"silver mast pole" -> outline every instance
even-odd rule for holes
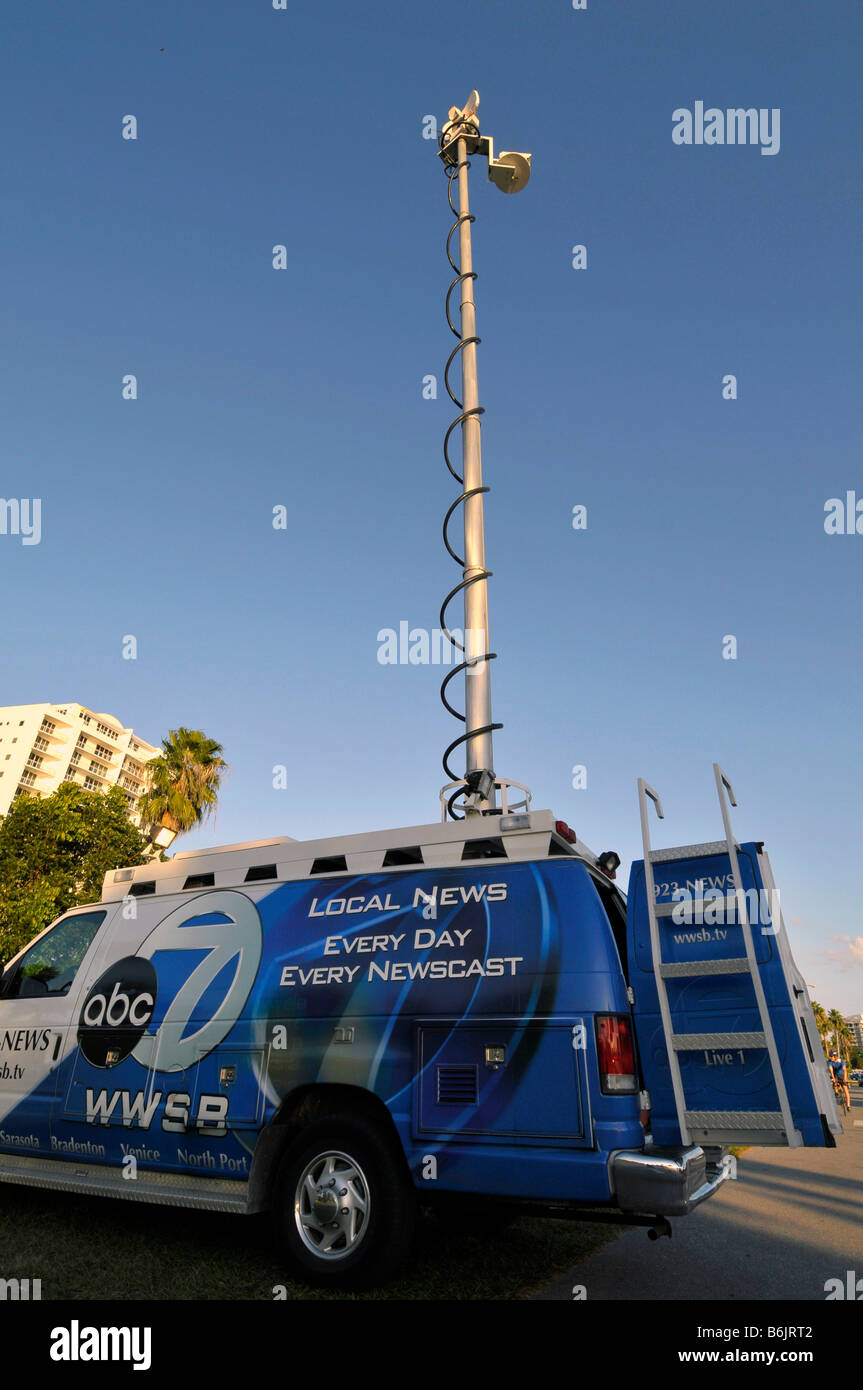
[[[463,108],[452,107],[441,134],[441,155],[447,167],[457,166],[458,203],[462,398],[462,470],[464,501],[464,551],[463,578],[465,685],[465,748],[466,760],[464,814],[476,815],[496,808],[496,789],[493,759],[488,602],[484,531],[484,508],[476,346],[476,316],[468,177],[468,155],[480,154],[488,160],[488,178],[505,193],[519,192],[529,180],[531,155],[504,151],[495,159],[492,138],[480,136],[477,114],[479,95],[474,89]]]
[[[462,397],[465,411],[474,412],[479,403],[476,343],[469,340],[476,336],[476,311],[475,307],[466,138],[458,139],[459,246],[461,271],[464,275],[460,288],[460,328],[465,345],[462,355]],[[489,651],[488,585],[485,578],[478,578],[463,589],[466,658]],[[483,660],[465,669],[466,734],[492,724],[490,662]],[[485,574],[484,495],[478,492],[466,499],[464,506],[464,580]],[[478,414],[470,412],[462,423],[462,451],[464,490],[468,492],[482,487],[481,423]],[[493,739],[491,731],[468,738],[466,745],[466,776],[485,770],[493,774]],[[490,798],[478,798],[477,811],[494,806],[493,785]]]

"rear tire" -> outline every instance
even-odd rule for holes
[[[277,1186],[276,1207],[281,1235],[290,1260],[302,1280],[326,1287],[368,1288],[389,1278],[407,1256],[415,1224],[416,1198],[402,1153],[380,1128],[363,1116],[345,1112],[318,1121],[304,1128],[291,1144],[281,1164]]]

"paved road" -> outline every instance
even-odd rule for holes
[[[850,1269],[861,1282],[858,1298],[863,1298],[863,1089],[851,1086],[852,1110],[834,1149],[751,1149],[738,1160],[738,1176],[687,1218],[672,1220],[673,1238],[651,1242],[643,1229],[632,1230],[533,1296],[537,1300],[572,1300],[574,1285],[584,1285],[587,1300],[825,1300],[825,1281],[836,1277],[845,1282]]]

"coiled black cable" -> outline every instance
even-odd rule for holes
[[[476,271],[463,272],[453,258],[451,245],[453,236],[464,221],[476,221],[472,213],[458,214],[453,201],[453,185],[462,167],[470,168],[470,161],[466,159],[443,165],[448,178],[448,202],[455,219],[447,235],[446,255],[455,275],[445,295],[445,313],[448,326],[458,341],[447,361],[444,373],[444,383],[447,393],[460,413],[449,425],[444,439],[443,452],[448,470],[463,490],[449,508],[443,521],[443,540],[448,553],[463,571],[466,562],[451,545],[448,535],[448,525],[455,511],[472,497],[491,491],[486,485],[465,490],[463,476],[458,473],[449,456],[449,441],[455,429],[471,416],[481,416],[485,408],[478,406],[466,409],[452,389],[448,374],[456,358],[469,343],[479,344],[481,339],[475,335],[465,338],[453,323],[450,308],[451,294],[467,279],[477,279]],[[466,724],[466,716],[454,708],[447,698],[447,687],[452,679],[470,666],[496,659],[497,653],[489,651],[468,656],[465,646],[449,630],[446,619],[446,610],[451,601],[471,584],[489,579],[492,571],[483,568],[480,572],[460,581],[446,596],[440,609],[440,628],[454,648],[462,652],[465,658],[447,674],[441,685],[440,694],[443,705],[454,718]],[[503,728],[501,723],[491,723],[463,734],[452,741],[444,752],[442,763],[444,771],[450,780],[459,780],[449,764],[449,757],[462,744],[467,744],[470,740]],[[448,798],[447,809],[452,819],[463,819],[455,803],[467,790],[461,786]]]

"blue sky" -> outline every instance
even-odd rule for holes
[[[2,69],[3,496],[42,498],[42,543],[0,535],[4,630],[0,703],[74,699],[117,715],[153,742],[181,723],[221,740],[232,769],[217,820],[184,847],[286,834],[300,838],[436,819],[442,749],[459,731],[437,701],[440,669],[378,664],[379,629],[436,626],[440,601],[459,576],[440,543],[440,521],[455,492],[440,453],[450,402],[422,399],[422,377],[438,375],[453,342],[443,320],[448,214],[443,173],[422,121],[480,89],[482,129],[501,147],[531,150],[534,174],[524,195],[503,200],[473,165],[474,234],[490,585],[497,771],[526,783],[594,848],[639,855],[635,777],[645,775],[666,802],[665,843],[714,839],[721,831],[710,766],[716,758],[736,783],[738,834],[767,841],[799,963],[825,1005],[863,1009],[863,942],[856,877],[861,827],[860,592],[863,536],[826,536],[824,502],[863,486],[859,444],[861,178],[858,86],[863,12],[848,5],[732,0],[721,6],[587,2],[387,4],[205,3],[18,5],[8,10]],[[781,149],[673,144],[672,111],[704,105],[781,110]],[[587,270],[571,268],[572,245],[588,246]],[[738,400],[722,400],[724,374],[738,376]],[[139,399],[121,399],[125,374],[137,375]],[[137,116],[138,140],[121,139],[124,115]],[[288,269],[272,269],[273,245],[288,247]],[[587,789],[572,789],[572,765],[588,767]],[[576,503],[588,506],[587,530],[571,529]],[[137,636],[138,660],[122,660],[124,635]],[[737,660],[721,659],[725,634],[738,638]],[[288,789],[273,790],[273,766],[287,767]],[[289,509],[285,531],[270,524],[278,504]]]

